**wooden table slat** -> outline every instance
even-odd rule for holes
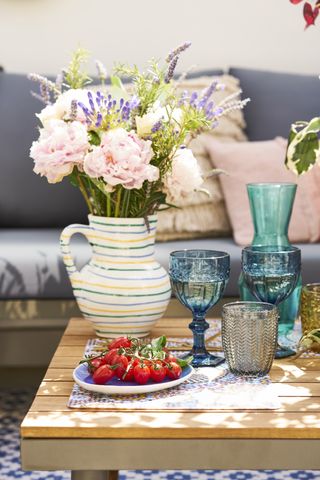
[[[290,360],[276,361],[270,373],[276,387],[284,396],[280,397],[283,404],[282,409],[275,411],[243,410],[202,412],[196,411],[180,412],[174,411],[158,412],[137,411],[123,412],[80,410],[68,410],[66,405],[72,386],[71,376],[73,368],[77,366],[87,340],[94,337],[93,330],[89,322],[83,319],[71,319],[57,351],[53,358],[42,384],[31,408],[23,422],[21,429],[23,440],[37,438],[129,438],[191,438],[195,439],[212,438],[257,438],[274,439],[278,438],[293,439],[320,439],[320,359],[316,358],[301,358],[295,361]],[[178,336],[190,337],[190,332],[187,326],[190,319],[167,318],[160,321],[152,333],[155,337],[163,332],[168,336],[173,332]]]
[[[320,382],[308,383],[279,383],[275,382],[273,385],[276,392],[278,396],[299,397],[320,397]],[[38,390],[37,395],[44,395],[49,397],[49,399],[51,395],[69,395],[75,382],[71,381],[59,382],[49,382],[43,381]]]
[[[173,412],[131,412],[82,411],[76,410],[65,412],[41,412],[31,411],[24,420],[21,427],[21,433],[24,438],[65,438],[182,438],[301,438],[319,438],[320,420],[320,415],[316,412],[296,413],[280,413],[272,411],[256,413],[252,411],[236,412],[193,412],[189,413]]]
[[[51,412],[54,406],[55,412],[69,412],[74,410],[67,407],[71,387],[66,387],[60,390],[52,390],[49,398],[44,392],[43,396],[39,395],[37,397],[34,401],[30,409],[30,412]],[[320,397],[309,397],[283,396],[285,397],[280,397],[281,407],[275,411],[276,413],[281,412],[313,412],[320,413]],[[212,412],[235,412],[231,409],[213,409]],[[256,412],[257,414],[266,413],[270,413],[270,410],[262,410],[262,409]],[[96,409],[85,409],[86,412],[95,410],[96,411],[104,411],[98,408]],[[194,411],[193,414],[199,413],[199,411]],[[185,411],[183,408],[178,411]],[[161,413],[161,409],[157,411]],[[250,412],[250,409],[245,411]]]

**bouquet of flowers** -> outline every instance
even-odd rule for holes
[[[80,49],[76,51],[69,65],[57,78],[55,82],[36,74],[31,74],[30,78],[40,83],[40,98],[47,104],[37,116],[41,123],[39,139],[32,144],[30,155],[34,161],[34,172],[47,178],[50,183],[57,183],[67,176],[73,185],[79,187],[91,214],[110,217],[145,217],[155,213],[161,208],[167,208],[201,188],[207,174],[203,173],[187,144],[197,135],[216,126],[221,116],[237,109],[242,109],[248,100],[238,100],[238,94],[229,96],[217,105],[213,100],[214,92],[224,87],[216,80],[201,95],[186,91],[178,93],[179,80],[174,81],[174,73],[180,54],[190,46],[188,41],[168,54],[164,67],[152,59],[144,73],[135,66],[131,68],[124,65],[116,65],[108,86],[106,71],[101,62],[96,63],[101,86],[88,87],[93,81],[82,68],[89,57],[87,52]]]

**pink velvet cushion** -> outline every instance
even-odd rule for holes
[[[228,175],[221,175],[220,179],[232,227],[235,242],[240,245],[246,245],[251,243],[253,236],[253,229],[246,185],[247,183],[262,182],[293,182],[298,184],[294,207],[289,229],[289,238],[291,242],[317,242],[320,238],[320,169],[316,167],[306,174],[299,178],[285,168],[284,162],[287,142],[278,136],[275,140],[255,142],[221,143],[211,138],[207,138],[207,147],[214,167],[221,168],[228,172]]]

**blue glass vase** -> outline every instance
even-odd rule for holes
[[[290,246],[288,235],[288,229],[292,211],[297,185],[292,183],[253,183],[247,185],[249,199],[254,228],[254,237],[252,242],[252,246]],[[297,285],[291,295],[283,302],[278,306],[280,316],[279,321],[278,332],[279,336],[285,336],[293,330],[295,320],[297,319],[299,312],[300,298],[302,282],[300,275]],[[248,289],[241,274],[239,280],[239,287],[241,300],[248,301],[254,301],[254,298]]]

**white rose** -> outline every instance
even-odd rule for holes
[[[164,179],[164,187],[167,194],[167,200],[171,203],[176,203],[190,195],[200,188],[204,181],[200,167],[191,150],[186,148],[180,148],[173,157],[171,170],[166,175]]]
[[[61,94],[58,98],[55,103],[51,105],[47,105],[40,113],[36,115],[40,120],[43,126],[45,127],[49,120],[67,120],[70,118],[71,110],[71,104],[73,100],[84,103],[90,109],[88,98],[88,90],[82,89],[70,89]],[[85,116],[81,108],[79,106],[77,109],[77,114],[75,120],[83,122],[85,121]]]
[[[147,113],[146,114],[142,116],[138,116],[135,118],[136,124],[137,134],[142,138],[149,136],[152,134],[152,129],[155,124],[163,117],[163,113],[162,110],[164,109],[158,109],[158,110]]]
[[[152,108],[149,112],[142,116],[136,116],[136,122],[137,134],[142,138],[152,135],[152,130],[155,124],[162,120],[165,122],[171,121],[172,125],[173,123],[178,130],[182,120],[183,111],[179,108],[172,109],[171,113],[169,108],[161,107],[159,102],[155,102]]]

